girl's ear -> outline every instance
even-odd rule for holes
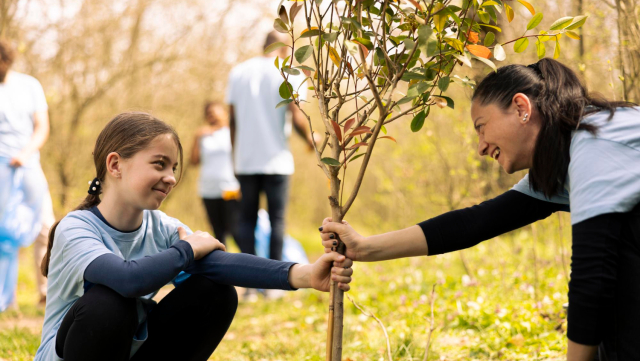
[[[512,99],[512,103],[515,107],[517,112],[520,119],[524,119],[526,118],[525,122],[531,117],[532,111],[532,105],[530,100],[528,96],[522,93],[516,93]]]
[[[121,160],[122,160],[119,154],[115,152],[112,152],[107,155],[106,160],[107,173],[108,173],[115,178],[120,178],[122,169],[121,170],[122,165]]]

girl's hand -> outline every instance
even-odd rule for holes
[[[336,235],[338,235],[340,239],[347,247],[346,257],[355,261],[367,261],[364,250],[365,244],[365,238],[356,232],[347,222],[343,220],[342,224],[338,223],[332,222],[332,218],[325,218],[322,225],[319,229],[321,233],[322,244],[325,248],[325,253],[333,252],[333,248],[337,245]]]
[[[226,247],[220,242],[208,233],[206,232],[198,231],[188,236],[186,230],[182,227],[178,227],[179,239],[183,240],[187,242],[191,245],[194,255],[194,259],[198,260],[205,256],[211,252],[218,249],[226,252]]]
[[[350,267],[353,265],[353,261],[335,252],[323,254],[314,264],[311,265],[309,282],[311,287],[319,291],[328,292],[330,288],[330,281],[332,280],[338,282],[338,287],[344,291],[348,291],[350,288],[349,284],[352,280],[353,269]]]

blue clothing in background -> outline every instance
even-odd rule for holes
[[[572,225],[602,214],[629,212],[640,200],[640,107],[634,108],[618,108],[612,119],[608,120],[610,114],[607,110],[584,117],[582,123],[597,126],[599,131],[594,135],[585,130],[573,131],[570,149],[570,162],[565,187],[562,192],[548,199],[542,193],[531,191],[527,174],[513,189],[538,199],[568,206],[564,210],[568,211],[570,206]]]

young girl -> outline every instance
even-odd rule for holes
[[[510,190],[495,198],[469,208],[452,211],[402,230],[364,238],[347,224],[332,223],[327,219],[321,228],[323,243],[328,251],[337,244],[335,233],[347,245],[347,257],[357,261],[375,261],[423,255],[435,255],[468,248],[488,239],[545,218],[557,211],[570,211],[573,235],[571,280],[569,284],[568,339],[567,357],[569,361],[592,361],[597,351],[601,360],[640,360],[640,348],[637,340],[640,333],[640,153],[640,109],[627,102],[610,102],[602,98],[590,96],[573,71],[557,61],[546,58],[530,66],[507,65],[490,74],[476,87],[472,100],[471,117],[479,138],[478,154],[493,158],[508,173],[528,169],[528,175]]]
[[[199,193],[203,200],[209,220],[214,232],[214,237],[224,244],[229,234],[237,241],[236,231],[239,208],[240,186],[234,175],[231,152],[231,138],[226,115],[223,105],[218,102],[206,102],[204,109],[204,116],[207,124],[198,130],[191,154],[191,164],[196,165],[201,164],[198,186]]]
[[[182,148],[176,132],[165,123],[145,113],[123,113],[114,118],[99,135],[93,153],[97,176],[89,187],[89,196],[52,229],[42,271],[49,278],[48,293],[41,345],[35,357],[36,361],[63,360],[206,360],[213,352],[231,324],[237,305],[237,296],[233,285],[258,288],[277,288],[289,290],[312,287],[327,292],[331,279],[339,283],[339,287],[348,291],[351,278],[351,261],[335,253],[324,255],[313,265],[301,265],[264,259],[245,254],[231,254],[224,252],[225,247],[209,234],[198,231],[192,234],[187,227],[157,209],[177,183],[175,172],[182,159]],[[151,299],[159,289],[170,281],[177,287],[157,304]]]

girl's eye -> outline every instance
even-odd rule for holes
[[[154,163],[158,165],[162,168],[164,168],[165,163],[162,161],[158,161],[156,162]]]
[[[177,171],[177,168],[174,167],[173,170],[174,175]]]

